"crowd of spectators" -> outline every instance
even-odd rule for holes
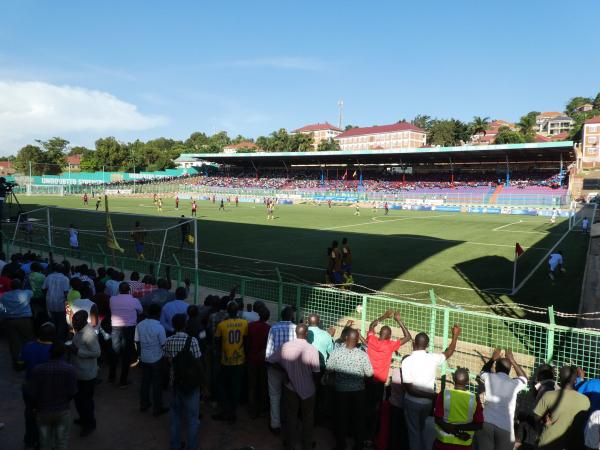
[[[95,391],[101,368],[108,367],[108,382],[123,388],[131,388],[130,366],[140,372],[139,413],[170,414],[170,448],[196,450],[202,443],[202,432],[209,432],[211,421],[204,419],[203,431],[199,431],[201,397],[214,410],[210,420],[227,422],[233,434],[241,407],[246,407],[252,419],[268,415],[270,432],[281,436],[284,447],[308,450],[323,446],[315,441],[314,426],[332,428],[337,450],[346,449],[350,440],[354,448],[427,450],[485,449],[600,449],[600,380],[586,380],[582,370],[568,365],[558,369],[543,363],[529,379],[510,350],[495,349],[475,378],[464,368],[456,368],[443,388],[438,378],[439,368],[453,359],[462,332],[459,324],[452,327],[449,347],[441,353],[430,352],[430,337],[422,331],[413,337],[398,312],[388,311],[370,324],[364,337],[351,320],[342,327],[324,329],[317,313],[299,317],[293,307],[283,307],[278,321],[264,301],[245,304],[234,288],[228,296],[209,295],[200,306],[188,303],[189,284],[175,287],[167,275],[157,280],[152,275],[126,274],[112,268],[92,268],[51,261],[31,253],[12,255],[9,261],[0,253],[0,312],[15,371],[22,371],[26,448],[67,448],[73,422],[84,437],[93,433],[97,424],[94,405]],[[394,356],[407,345],[411,347],[401,361]],[[73,421],[70,412],[72,399],[79,417]],[[256,427],[256,442],[261,440],[261,429]]]

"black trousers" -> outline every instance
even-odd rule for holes
[[[78,391],[74,398],[75,406],[80,418],[81,424],[84,428],[96,428],[96,422],[94,410],[94,392],[96,383],[96,379],[90,380],[77,380],[78,387]]]
[[[36,418],[35,406],[36,406],[35,398],[28,393],[26,388],[24,385],[22,390],[24,403],[25,407],[24,411],[25,425],[25,429],[24,442],[26,446],[33,447],[38,444],[39,436]]]
[[[126,327],[113,327],[111,334],[112,348],[110,353],[109,372],[109,380],[111,381],[115,379],[117,366],[120,360],[121,367],[120,380],[120,384],[127,384],[129,369],[134,351],[134,346],[135,326],[128,326]]]
[[[335,429],[336,445],[336,450],[342,450],[346,448],[346,441],[349,429],[351,430],[354,438],[354,449],[358,450],[363,448],[365,436],[366,415],[365,406],[366,400],[365,389],[360,391],[342,392],[336,391],[335,395],[336,423]]]
[[[383,399],[383,395],[385,387],[385,384],[379,381],[371,380],[366,383],[367,419],[367,433],[366,438],[371,441],[374,441],[379,428],[379,420],[380,406]]]
[[[164,374],[164,363],[162,359],[154,363],[141,363],[142,373],[142,378],[140,392],[140,407],[144,408],[152,405],[154,413],[163,408],[162,401],[162,386]],[[152,403],[150,400],[150,392],[152,392]]]

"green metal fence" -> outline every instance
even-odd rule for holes
[[[573,328],[556,324],[553,307],[548,308],[547,317],[541,316],[542,322],[445,307],[436,304],[435,291],[429,291],[429,300],[425,302],[409,301],[377,295],[368,295],[342,290],[244,276],[186,267],[177,264],[168,266],[172,279],[180,285],[187,277],[192,284],[194,302],[201,301],[200,290],[229,292],[233,286],[239,286],[239,294],[250,301],[260,299],[271,303],[272,308],[279,312],[285,304],[297,308],[299,317],[305,317],[310,313],[320,314],[324,326],[334,325],[340,330],[348,320],[352,320],[365,334],[371,321],[380,316],[388,309],[399,311],[404,321],[413,334],[424,331],[430,335],[430,351],[441,351],[448,346],[452,324],[460,324],[462,332],[457,350],[454,356],[443,369],[442,378],[455,367],[467,367],[474,373],[480,369],[484,359],[490,355],[494,347],[513,349],[519,363],[530,373],[543,362],[550,362],[556,365],[571,364],[583,367],[589,377],[600,377],[599,358],[600,331]],[[60,261],[64,258],[87,263],[90,267],[111,266],[124,271],[135,271],[157,275],[155,263],[116,255],[83,251],[72,254],[70,249],[57,247],[50,248],[43,244],[5,240],[7,254],[29,250],[47,253],[52,250],[54,260]],[[400,331],[390,319],[387,324],[392,326],[393,334],[397,336]],[[411,351],[408,345],[401,349],[401,355]]]

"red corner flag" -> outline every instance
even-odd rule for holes
[[[519,243],[516,243],[515,249],[516,257],[520,257],[524,252],[523,248],[521,247]]]

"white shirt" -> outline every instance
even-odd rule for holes
[[[87,324],[91,324],[91,311],[92,307],[97,306],[91,300],[87,299],[77,299],[72,304],[71,308],[73,315],[77,312],[81,310],[85,310],[88,314]],[[98,328],[100,324],[98,319],[97,327],[93,327],[94,329]]]
[[[410,384],[421,391],[435,393],[435,383],[437,375],[437,370],[446,360],[444,353],[429,353],[424,350],[414,350],[411,354],[402,361],[402,379],[405,384]],[[413,402],[425,405],[431,404],[432,400],[425,398],[412,396],[407,392],[405,398]]]
[[[588,420],[585,430],[585,446],[589,448],[600,449],[600,409],[592,413]]]
[[[74,228],[70,228],[69,231],[69,241],[71,246],[74,247],[78,247],[78,231]]]
[[[511,443],[515,440],[513,423],[517,394],[527,386],[527,378],[524,377],[512,378],[506,373],[490,373],[484,372],[479,376],[485,385],[485,410],[484,418],[485,422],[496,426],[500,429],[511,432]]]
[[[549,260],[550,270],[554,271],[558,266],[563,264],[563,256],[557,253],[554,253],[550,255]]]

